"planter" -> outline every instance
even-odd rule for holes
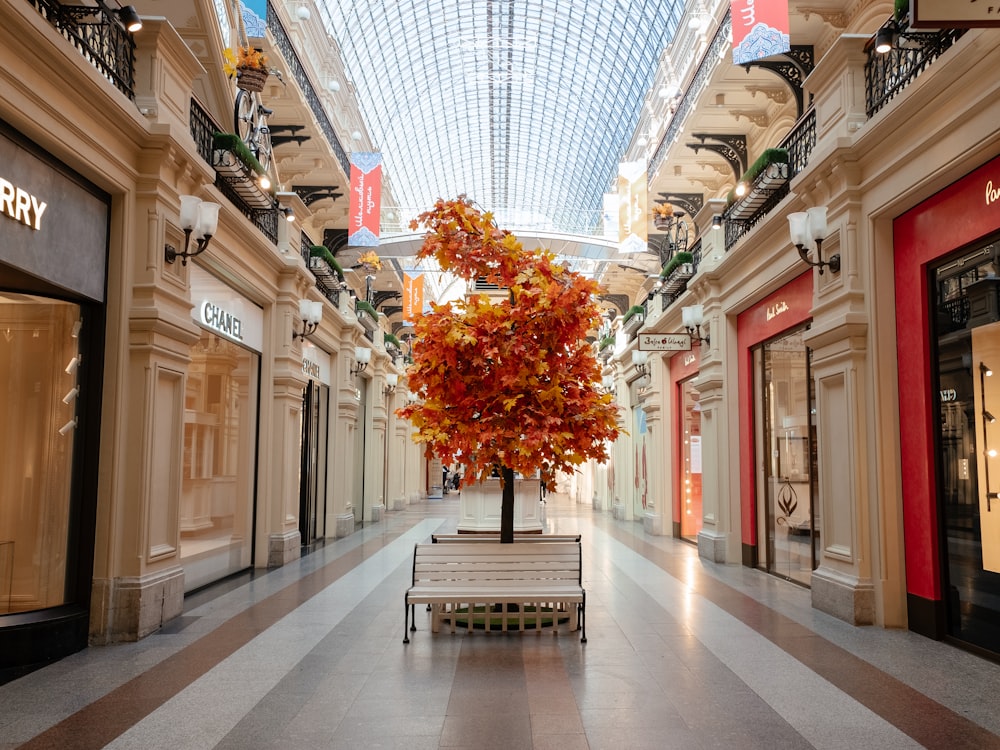
[[[670,228],[671,224],[671,217],[662,216],[656,215],[654,218],[654,224],[655,228],[662,231]]]
[[[269,71],[263,68],[247,67],[237,68],[237,74],[236,83],[237,87],[243,90],[256,93],[262,92],[265,84],[269,75]]]
[[[690,263],[683,263],[670,272],[665,278],[661,288],[665,294],[675,294],[682,289],[687,282],[694,274],[694,265]]]
[[[215,149],[213,153],[213,166],[217,172],[225,178],[249,207],[259,209],[269,209],[273,207],[274,201],[272,195],[260,188],[255,172],[242,161],[231,150]]]
[[[502,498],[501,483],[499,479],[489,479],[484,482],[462,486],[460,500],[460,515],[457,528],[459,532],[470,533],[499,533]],[[540,481],[536,479],[514,479],[514,533],[540,533],[542,529],[540,504]]]
[[[774,163],[764,167],[749,187],[746,196],[733,202],[727,213],[727,218],[742,220],[754,215],[767,200],[770,196],[786,184],[789,178],[789,165],[785,163]]]

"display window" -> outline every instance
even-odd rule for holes
[[[938,501],[942,523],[942,542],[946,557],[945,575],[948,634],[967,643],[1000,653],[1000,454],[1000,368],[1000,336],[1000,277],[1000,238],[995,237],[980,246],[965,249],[932,269],[932,301],[939,419],[938,442]]]
[[[259,365],[260,356],[213,332],[205,330],[192,350],[185,396],[184,448],[180,519],[181,561],[185,571],[185,589],[191,590],[251,566],[253,510],[254,506]]]
[[[82,357],[80,344],[83,321],[80,306],[74,303],[23,293],[0,292],[0,423],[5,427],[0,433],[0,615],[50,608],[66,603],[73,576],[70,548],[75,447],[81,391],[80,372]]]

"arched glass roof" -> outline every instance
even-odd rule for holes
[[[328,31],[337,41],[375,149],[382,151],[387,179],[398,206],[421,211],[438,199],[465,194],[496,215],[500,224],[514,229],[524,224],[576,232],[592,230],[600,218],[603,194],[612,188],[618,165],[630,141],[661,54],[675,32],[686,0],[323,0],[318,4]]]

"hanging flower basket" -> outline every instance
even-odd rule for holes
[[[237,75],[236,84],[238,88],[251,92],[260,93],[263,89],[269,75],[268,69],[253,67],[238,67],[236,71]]]

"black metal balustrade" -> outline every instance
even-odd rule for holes
[[[133,38],[119,22],[117,12],[109,8],[100,0],[93,6],[81,6],[67,5],[51,0],[30,0],[33,7],[97,69],[99,73],[130,99],[134,99],[135,45]]]
[[[260,209],[250,206],[234,188],[226,177],[216,172],[215,186],[238,210],[252,222],[257,229],[273,243],[277,244],[279,213],[278,207]],[[208,164],[215,166],[213,140],[215,133],[224,132],[208,113],[196,100],[191,99],[189,116],[189,128],[199,154]]]
[[[660,292],[661,306],[661,311],[665,311],[681,296],[687,291],[687,282],[684,282],[681,286],[672,293]],[[700,236],[689,250],[692,256],[692,265],[694,274],[697,274],[698,268],[702,259],[702,239]]]
[[[910,32],[903,30],[896,33],[894,46],[886,53],[875,52],[874,45],[869,45],[867,62],[865,66],[866,112],[869,119],[912,82],[961,37],[967,29],[945,29],[935,32]]]
[[[816,114],[814,108],[809,108],[777,147],[788,151],[788,180],[782,185],[774,190],[754,213],[744,219],[737,219],[730,216],[732,205],[723,214],[725,230],[725,247],[728,252],[736,243],[741,238],[764,219],[789,193],[790,181],[807,166],[816,144]]]

